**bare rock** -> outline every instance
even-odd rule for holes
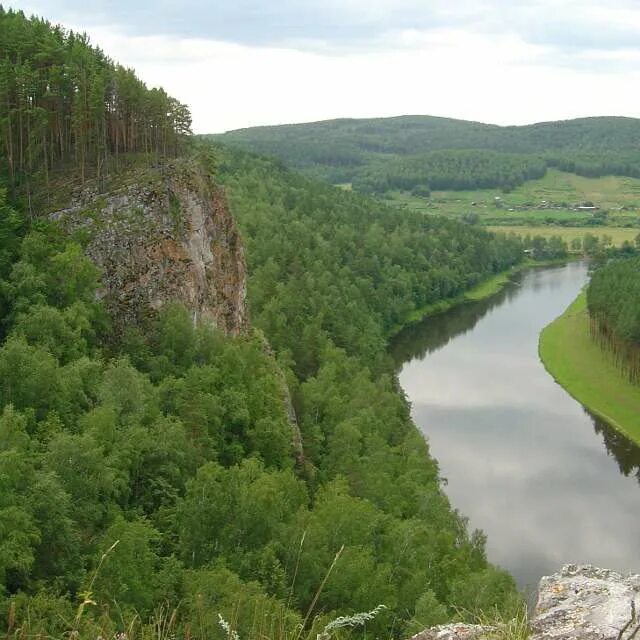
[[[537,606],[531,624],[533,633],[530,640],[629,640],[639,634],[640,618],[640,575],[624,576],[616,572],[590,566],[566,565],[561,572],[541,578]]]
[[[52,214],[51,218],[60,220],[70,233],[78,234],[83,240],[87,253],[101,270],[103,287],[99,293],[118,328],[122,329],[129,325],[142,325],[162,307],[172,301],[182,302],[191,313],[194,321],[208,320],[230,335],[242,332],[248,325],[246,303],[246,269],[242,243],[223,191],[190,160],[178,160],[156,169],[150,169],[130,179],[128,183],[106,194],[99,193],[95,188],[87,187],[75,199],[71,208]]]
[[[496,631],[496,627],[461,623],[453,623],[429,628],[413,636],[410,640],[480,640],[490,635],[491,633]]]

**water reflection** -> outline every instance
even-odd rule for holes
[[[400,365],[411,358],[423,358],[428,354],[444,346],[453,338],[472,330],[480,319],[493,309],[517,293],[519,273],[507,286],[494,296],[478,302],[463,304],[447,312],[425,319],[421,322],[406,328],[391,341],[390,350],[395,362]]]
[[[592,420],[594,424],[595,432],[601,435],[607,452],[616,460],[619,469],[622,474],[627,477],[635,477],[640,483],[640,447],[610,426],[598,417],[585,410]]]
[[[448,483],[447,492],[454,506],[469,517],[470,525],[488,533],[488,558],[510,570],[522,586],[536,584],[540,576],[554,571],[567,562],[589,562],[624,571],[640,569],[640,494],[636,481],[640,479],[640,449],[589,415],[547,374],[537,357],[538,332],[565,309],[588,279],[585,265],[575,264],[560,268],[529,271],[498,297],[482,303],[469,304],[430,319],[398,337],[392,349],[397,358],[405,361],[398,378],[412,405],[412,416],[424,433]]]

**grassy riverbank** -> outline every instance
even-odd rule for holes
[[[404,321],[392,327],[387,337],[392,337],[407,327],[418,323],[428,317],[443,313],[456,306],[465,302],[478,301],[488,297],[497,293],[506,285],[511,277],[516,273],[521,270],[521,264],[508,270],[499,273],[485,280],[466,292],[458,296],[427,305],[415,310],[408,314]]]
[[[416,309],[406,316],[403,322],[395,325],[388,333],[389,338],[393,337],[405,328],[418,323],[424,319],[445,312],[454,307],[469,302],[476,302],[487,298],[501,291],[514,275],[527,268],[534,268],[564,264],[570,261],[580,259],[577,257],[571,256],[563,259],[542,261],[526,260],[481,282],[471,289],[458,296]]]
[[[562,386],[577,400],[616,429],[640,445],[640,387],[631,384],[613,363],[611,359],[590,337],[588,313],[586,307],[586,295],[583,291],[566,311],[543,330],[540,337],[539,349],[540,357],[546,368],[558,383]]]

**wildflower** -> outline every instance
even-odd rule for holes
[[[227,634],[229,640],[240,640],[238,635],[236,631],[232,629],[229,623],[218,613],[218,621],[220,626]]]
[[[345,627],[352,627],[363,626],[369,621],[374,619],[386,606],[381,604],[371,611],[358,613],[351,616],[345,616],[339,617],[328,623],[320,634],[317,635],[317,640],[329,640],[331,633],[337,629]]]

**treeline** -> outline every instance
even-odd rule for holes
[[[26,191],[28,202],[36,185],[48,191],[51,174],[60,169],[71,170],[83,181],[87,175],[101,176],[124,154],[141,153],[145,154],[176,155],[184,136],[190,132],[191,120],[189,109],[160,89],[149,89],[132,71],[114,63],[98,48],[91,46],[86,35],[72,32],[35,17],[28,18],[20,11],[6,10],[0,7],[0,176],[4,177],[12,190],[21,187]]]
[[[591,178],[613,175],[640,178],[640,153],[631,151],[623,151],[615,152],[607,150],[596,153],[575,153],[571,155],[552,155],[546,159],[548,166],[557,168],[564,171]]]
[[[533,260],[558,260],[568,257],[568,245],[560,236],[554,235],[547,238],[540,235],[536,235],[532,236],[528,234],[522,238],[523,249]],[[578,248],[574,242],[572,250],[580,250],[582,242]]]
[[[590,318],[592,335],[604,349],[611,353],[617,365],[628,375],[630,380],[640,384],[640,257],[627,257],[629,258],[612,260],[594,272],[587,290],[587,302]]]
[[[468,190],[492,188],[499,188],[508,191],[528,180],[542,178],[546,172],[546,162],[539,157],[473,150],[469,151],[456,150],[452,151],[436,151],[425,155],[401,157],[374,161],[352,178],[353,188],[364,193],[384,193],[391,190],[409,191],[419,188],[434,190]]]

